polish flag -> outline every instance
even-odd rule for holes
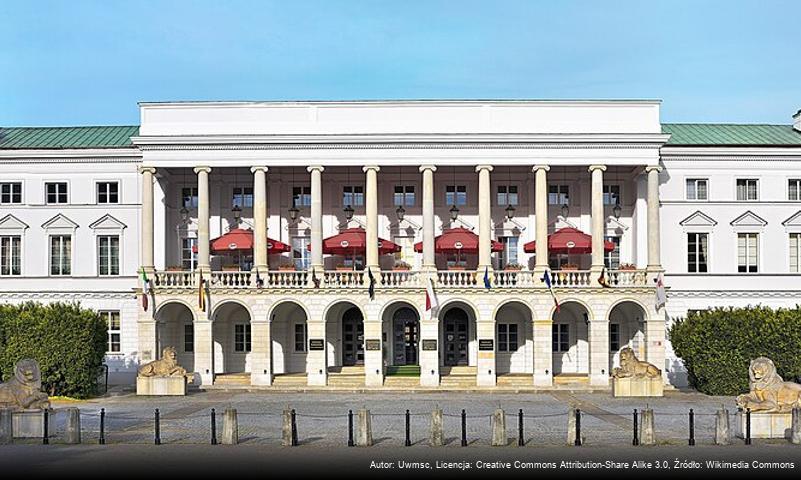
[[[431,313],[432,318],[437,315],[439,307],[439,303],[436,295],[434,289],[433,279],[429,276],[427,280],[426,287],[426,311]]]

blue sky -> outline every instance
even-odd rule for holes
[[[791,115],[801,107],[801,51],[798,43],[801,14],[800,0],[722,1],[460,1],[406,0],[384,1],[163,1],[150,0],[58,1],[4,0],[0,9],[0,126],[138,124],[137,101],[210,100],[490,98],[654,98],[663,100],[662,121],[774,123],[791,123]]]

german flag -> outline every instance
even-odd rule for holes
[[[202,270],[200,272],[198,284],[198,306],[201,311],[204,312],[206,311],[206,299],[205,284],[205,280],[203,279]]]

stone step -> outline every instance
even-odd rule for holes
[[[454,366],[452,367],[441,367],[440,372],[442,376],[471,376],[475,377],[477,374],[477,367],[473,366]]]
[[[386,376],[384,382],[384,386],[389,387],[415,387],[419,386],[420,382],[420,378],[411,376]]]
[[[274,376],[273,381],[273,385],[278,387],[287,386],[307,386],[307,375],[304,373],[301,374],[279,374]]]
[[[217,385],[250,385],[251,377],[250,373],[235,373],[231,374],[219,374],[215,375],[214,382]]]
[[[554,385],[577,384],[589,384],[589,379],[588,375],[584,374],[560,374],[553,377],[553,381]]]
[[[497,375],[496,384],[499,386],[505,386],[524,387],[533,386],[533,374],[503,374],[498,376]]]

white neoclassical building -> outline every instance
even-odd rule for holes
[[[665,381],[679,386],[687,381],[665,335],[671,321],[693,310],[733,305],[795,306],[801,285],[801,114],[785,125],[661,124],[658,100],[595,101],[141,102],[139,127],[0,128],[0,302],[75,300],[103,314],[109,321],[108,364],[115,382],[132,382],[136,364],[158,357],[163,346],[175,346],[181,362],[203,386],[242,384],[282,387],[312,386],[548,388],[561,385],[606,389],[620,349],[627,346],[664,370]],[[658,278],[667,286],[667,305],[656,305]]]

